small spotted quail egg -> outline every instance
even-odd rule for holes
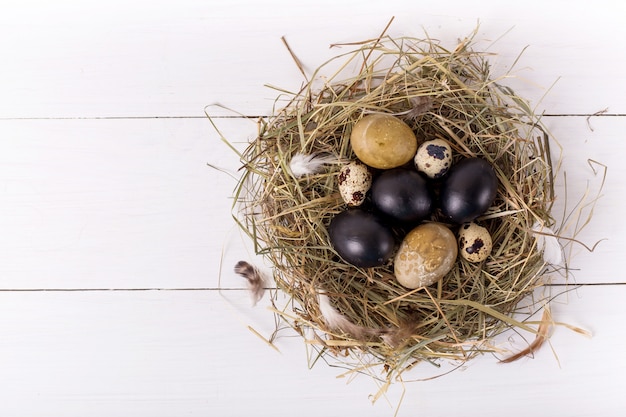
[[[493,243],[489,231],[484,227],[472,222],[463,224],[458,233],[459,252],[463,258],[470,262],[477,263],[485,260],[491,254]]]
[[[442,139],[434,139],[422,143],[419,147],[414,158],[415,165],[418,171],[422,172],[427,176],[434,179],[442,177],[447,172],[451,165],[452,161],[452,151],[448,142]]]
[[[341,196],[345,203],[351,206],[358,206],[362,204],[365,199],[366,194],[372,185],[372,174],[366,165],[357,161],[353,161],[343,166],[340,171],[338,178],[338,186]]]

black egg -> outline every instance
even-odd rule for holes
[[[492,204],[496,196],[498,181],[492,165],[484,159],[475,157],[464,159],[455,164],[449,172],[440,190],[440,207],[443,214],[451,221],[458,224],[470,222],[485,212]]]
[[[331,245],[344,261],[358,267],[371,267],[383,265],[392,255],[395,243],[392,233],[381,221],[376,215],[359,209],[350,209],[337,215],[331,220],[328,230]]]
[[[374,180],[371,190],[371,194],[372,202],[379,211],[392,218],[401,222],[415,222],[423,219],[428,216],[431,212],[433,204],[431,194],[428,188],[426,180],[418,173],[412,170],[400,168],[386,170],[378,177]]]

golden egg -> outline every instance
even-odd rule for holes
[[[441,223],[425,223],[415,228],[409,232],[402,242],[394,260],[394,271],[396,279],[402,286],[412,289],[428,286],[438,281],[450,271],[455,263],[458,252],[457,241],[453,232]]]
[[[388,169],[401,166],[412,160],[417,150],[417,138],[409,126],[397,117],[386,114],[370,114],[359,120],[353,127],[350,138],[351,146],[357,158],[370,167],[381,169]]]

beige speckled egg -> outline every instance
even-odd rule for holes
[[[443,224],[434,222],[421,224],[409,232],[402,242],[394,260],[394,271],[396,279],[402,286],[412,289],[428,286],[438,281],[450,271],[455,263],[458,252],[457,241],[453,233]]]
[[[351,206],[358,206],[362,204],[365,199],[366,194],[372,185],[372,174],[367,166],[360,162],[354,161],[343,166],[340,171],[338,178],[338,186],[341,196],[345,203]]]
[[[391,169],[405,164],[414,158],[417,147],[417,139],[411,128],[403,120],[388,114],[371,114],[363,117],[353,126],[350,138],[352,148],[357,158],[370,167],[381,169]]]
[[[452,151],[448,142],[442,139],[434,139],[422,143],[418,148],[414,160],[415,165],[418,171],[422,172],[430,178],[441,178],[448,170],[452,163]]]
[[[490,255],[493,245],[491,235],[487,229],[475,223],[464,223],[461,227],[458,233],[458,238],[459,250],[462,257],[468,261],[474,263],[483,261]]]

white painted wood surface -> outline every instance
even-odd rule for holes
[[[621,8],[613,2],[437,2],[235,1],[5,1],[0,2],[0,351],[0,416],[88,416],[393,415],[405,388],[398,416],[511,415],[622,416],[625,410],[625,356],[626,278],[623,272],[623,252],[626,247],[623,192],[626,119],[624,26]],[[588,187],[595,191],[601,182],[586,161],[591,158],[609,166],[607,181],[591,223],[579,237],[588,244],[606,238],[592,254],[582,250],[573,257],[574,281],[582,286],[552,306],[557,319],[593,331],[590,340],[561,327],[555,330],[551,347],[511,365],[499,365],[491,355],[476,359],[465,369],[431,381],[392,386],[388,397],[372,405],[368,397],[378,389],[370,378],[336,379],[341,370],[321,363],[309,370],[303,341],[286,331],[277,342],[278,354],[247,329],[249,325],[267,337],[274,327],[265,300],[253,309],[243,282],[230,271],[235,261],[252,256],[230,218],[232,178],[207,164],[232,172],[238,164],[204,117],[204,106],[218,102],[253,116],[269,114],[275,95],[264,83],[297,90],[303,79],[279,38],[284,35],[309,71],[337,53],[329,44],[374,38],[395,14],[390,34],[422,36],[424,31],[450,45],[479,25],[478,36],[494,57],[494,71],[506,71],[526,46],[509,84],[546,114],[545,122],[563,147],[563,171],[567,172],[568,204],[573,204]],[[241,118],[217,118],[218,125],[227,137],[244,142],[254,135],[255,124]],[[416,375],[430,375],[434,370],[420,367]],[[566,204],[561,181],[559,205]]]

